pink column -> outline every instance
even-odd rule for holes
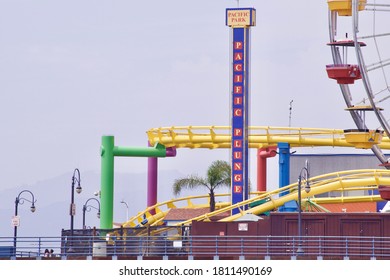
[[[267,158],[276,156],[277,152],[276,153],[277,147],[275,146],[270,146],[270,147],[258,149],[257,160],[257,191],[262,192],[266,192],[267,190]]]
[[[147,207],[157,204],[158,181],[158,158],[156,157],[149,157],[148,160],[148,165],[147,186]],[[174,147],[170,147],[166,149],[166,156],[168,157],[172,157],[176,156],[176,148]],[[155,214],[153,210],[150,214]],[[149,142],[148,144],[149,148],[151,146]]]
[[[158,166],[158,161],[157,157],[149,157],[148,160],[148,165],[147,186],[147,207],[155,205],[157,202],[157,186]]]

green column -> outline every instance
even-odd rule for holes
[[[113,152],[114,156],[127,157],[166,157],[166,149],[164,145],[157,143],[152,147],[131,147],[115,146]]]
[[[114,136],[102,136],[101,157],[101,186],[100,201],[101,205],[100,224],[100,229],[109,229],[113,228],[113,205],[114,183]]]
[[[113,229],[114,187],[114,157],[166,157],[166,149],[164,145],[158,143],[153,147],[119,147],[114,145],[114,136],[102,136],[101,155],[101,169],[100,214],[100,229]]]

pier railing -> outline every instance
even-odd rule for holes
[[[17,237],[17,248],[13,247],[14,237],[0,237],[0,259],[44,259],[48,258],[55,259],[143,259],[320,259],[333,259],[337,260],[360,259],[390,259],[390,238],[386,237],[338,236],[245,236],[133,236],[116,236],[112,237],[92,236],[67,236],[63,237]],[[54,251],[50,254],[45,254],[45,249]]]

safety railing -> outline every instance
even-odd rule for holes
[[[259,148],[273,146],[281,142],[287,142],[293,147],[306,147],[319,146],[342,147],[355,147],[354,145],[346,141],[345,137],[344,130],[340,129],[312,128],[274,127],[264,126],[248,126],[249,134],[248,139],[250,148]],[[167,147],[186,148],[206,148],[210,149],[221,148],[230,148],[231,144],[231,127],[227,126],[173,126],[171,127],[165,127],[153,128],[147,131],[148,139],[151,145],[158,143],[162,144]],[[384,149],[390,149],[390,141],[388,137],[384,136],[379,146]]]
[[[390,259],[390,237],[336,236],[215,236],[115,236],[114,239],[98,236],[68,236],[66,237],[18,237],[16,251],[12,245],[14,238],[0,237],[0,259],[121,259],[263,259],[333,259],[337,260],[350,259]],[[46,249],[50,253],[45,253]]]

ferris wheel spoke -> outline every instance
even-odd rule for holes
[[[390,10],[388,9],[373,8],[368,8],[364,9],[367,11],[371,11],[376,12],[376,11],[385,12],[390,12]]]
[[[368,7],[386,7],[390,8],[390,4],[386,4],[372,3],[366,3],[365,6]]]
[[[384,37],[390,36],[390,33],[382,33],[380,34],[374,34],[361,36],[357,37],[359,41],[360,40],[371,39],[375,38]]]
[[[379,11],[390,12],[390,4],[382,4],[370,3],[366,3],[365,6],[366,6],[365,9],[367,11]]]
[[[365,65],[367,66],[365,67],[367,71],[371,71],[384,68],[385,67],[390,65],[390,59],[385,59],[387,60],[382,60],[378,62],[373,63],[369,65]]]
[[[378,92],[377,92],[373,95],[376,97],[380,95],[385,92],[389,92],[390,94],[390,86],[387,86],[387,87]],[[385,95],[387,96],[383,97],[377,101],[376,100],[376,104],[379,104],[389,99],[390,97],[390,95]]]

